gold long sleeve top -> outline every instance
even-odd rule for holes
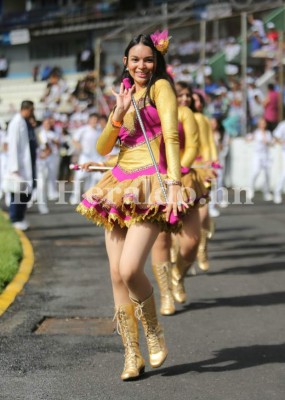
[[[206,121],[208,126],[208,130],[209,134],[208,133],[209,138],[210,148],[211,160],[213,161],[217,161],[218,159],[218,153],[216,144],[214,139],[214,135],[212,129],[209,119],[205,116]]]
[[[184,167],[189,168],[194,161],[198,151],[199,145],[199,141],[198,128],[193,112],[187,107],[183,106],[179,106],[178,109],[179,133],[180,137],[180,141],[182,145],[180,150],[181,164],[182,168]]]
[[[198,126],[199,134],[199,142],[198,157],[202,157],[202,161],[217,161],[217,151],[210,125],[208,118],[201,113],[195,112],[194,116]]]
[[[152,87],[150,93],[150,97],[155,106],[152,105],[149,98],[145,98],[146,89],[142,89],[133,95],[138,106],[155,159],[161,172],[165,172],[161,166],[163,159],[162,149],[164,142],[167,165],[167,175],[168,179],[180,181],[181,176],[180,171],[180,159],[179,155],[180,149],[178,131],[178,113],[176,97],[174,92],[168,81],[161,79],[156,82]],[[120,140],[120,151],[117,164],[112,171],[113,175],[120,180],[129,179],[133,179],[142,175],[149,175],[155,172],[145,139],[134,109],[131,106],[124,118],[122,128],[117,128],[112,125],[112,113],[110,116],[107,124],[97,142],[97,151],[102,155],[108,154],[112,149],[118,139]]]

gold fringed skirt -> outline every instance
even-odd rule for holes
[[[133,179],[127,179],[120,181],[112,175],[112,171],[106,172],[100,181],[83,195],[83,201],[76,207],[78,212],[98,225],[110,230],[117,224],[122,228],[127,227],[127,228],[136,223],[151,222],[159,225],[161,231],[178,232],[182,226],[181,217],[186,213],[191,212],[191,208],[199,203],[200,198],[207,198],[208,194],[202,182],[197,176],[196,171],[190,170],[185,191],[183,187],[183,200],[189,204],[189,208],[184,210],[182,214],[178,217],[171,215],[169,223],[165,219],[165,212],[166,202],[164,197],[156,174],[148,175],[143,175]],[[198,193],[196,197],[191,196],[193,190]],[[162,180],[166,179],[166,175],[161,174]]]

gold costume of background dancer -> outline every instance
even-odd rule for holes
[[[175,313],[175,308],[174,299],[181,303],[185,301],[184,277],[187,271],[194,261],[196,257],[200,236],[200,223],[198,207],[200,200],[207,201],[207,190],[204,186],[202,180],[197,172],[191,167],[195,160],[199,147],[198,127],[193,114],[189,107],[184,106],[184,96],[188,96],[188,90],[176,84],[178,103],[178,113],[180,144],[180,157],[183,187],[187,188],[188,196],[191,200],[188,212],[183,218],[183,228],[176,236],[177,245],[176,264],[173,270],[171,264],[171,256],[170,251],[172,240],[171,234],[166,232],[160,233],[152,249],[152,261],[153,271],[160,290],[160,296],[161,300],[160,311],[162,315],[171,315]]]
[[[199,138],[200,144],[198,154],[198,158],[201,159],[201,164],[210,168],[203,168],[199,170],[199,174],[203,177],[203,180],[210,193],[212,179],[216,179],[216,174],[213,168],[211,168],[212,163],[218,162],[218,155],[216,146],[214,141],[214,137],[209,120],[203,113],[205,102],[203,96],[199,93],[193,93],[193,101],[191,107],[194,112],[195,119],[199,128]],[[201,225],[201,237],[197,257],[198,265],[201,270],[206,271],[209,269],[209,264],[207,250],[207,240],[213,233],[212,225],[209,214],[209,208],[207,203],[199,209]]]

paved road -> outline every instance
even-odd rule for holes
[[[255,206],[229,206],[217,220],[217,231],[210,245],[211,268],[210,273],[187,277],[186,284],[189,294],[189,303],[179,308],[175,316],[161,318],[165,328],[169,350],[169,356],[164,366],[156,370],[148,369],[143,379],[135,382],[123,383],[119,378],[123,361],[123,356],[120,338],[110,332],[110,323],[113,313],[112,297],[104,244],[103,231],[76,214],[70,205],[53,206],[51,215],[39,216],[34,208],[30,210],[31,228],[28,235],[35,249],[36,265],[31,279],[13,305],[0,320],[0,400],[127,400],[131,399],[148,400],[284,400],[285,396],[285,306],[285,278],[284,207],[265,203],[257,199]],[[59,328],[52,324],[54,316],[62,320]],[[98,329],[106,335],[95,335]],[[40,325],[42,333],[36,331]],[[95,330],[94,321],[99,324]],[[150,274],[149,262],[147,268]],[[145,345],[143,351],[146,356]]]

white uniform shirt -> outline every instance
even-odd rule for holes
[[[48,138],[48,131],[42,128],[38,133],[37,137],[38,139],[38,146],[37,159],[38,167],[41,167],[46,166],[49,161],[50,157],[50,155],[46,156],[48,157],[42,158],[40,157],[40,153],[44,150],[45,150],[48,145],[50,148],[50,144]]]
[[[260,158],[268,158],[269,154],[269,145],[271,144],[272,140],[271,134],[269,130],[265,130],[265,136],[260,129],[256,129],[253,133],[254,154]]]
[[[105,159],[97,152],[96,147],[97,141],[101,133],[99,130],[93,128],[89,125],[84,125],[76,131],[73,137],[74,140],[80,143],[81,147],[80,158],[82,157],[88,161],[100,162]]]
[[[282,142],[282,151],[285,152],[285,121],[281,121],[283,122],[280,122],[275,130],[274,129],[273,135],[274,137]]]
[[[10,122],[8,126],[8,172],[18,172],[21,177],[30,184],[30,189],[32,186],[32,165],[28,131],[27,124],[25,120],[20,113],[17,113]]]

